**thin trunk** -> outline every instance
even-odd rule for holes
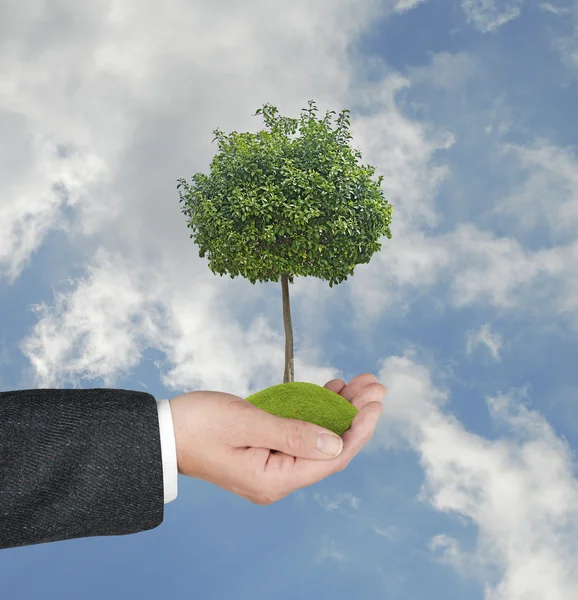
[[[285,334],[285,364],[284,379],[283,383],[289,383],[294,381],[294,365],[293,342],[293,337],[290,304],[288,278],[286,275],[282,275],[281,278],[282,289],[283,311]]]

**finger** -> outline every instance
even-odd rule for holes
[[[383,408],[383,404],[377,400],[365,405],[356,415],[349,430],[343,434],[344,446],[342,452],[338,457],[324,461],[312,460],[301,458],[297,458],[291,462],[280,453],[269,457],[268,466],[271,476],[284,479],[276,484],[286,489],[294,490],[317,483],[328,476],[344,469],[365,444],[371,439]]]
[[[357,410],[361,410],[365,405],[364,397],[360,396],[360,392],[369,385],[379,383],[376,376],[371,373],[363,373],[354,377],[345,387],[341,392],[342,396],[357,408]],[[385,395],[386,390],[384,384],[378,384],[383,386],[383,391],[382,396]]]
[[[243,432],[244,439],[239,445],[245,444],[251,447],[275,450],[291,456],[312,459],[331,459],[340,453],[343,446],[343,439],[331,431],[312,423],[294,419],[280,417],[269,413],[254,406],[255,410],[247,411],[244,421],[238,428],[238,432]]]
[[[325,384],[323,387],[338,394],[341,394],[342,390],[346,387],[346,382],[340,379],[333,379]]]
[[[356,407],[359,411],[367,404],[374,402],[380,402],[383,404],[384,397],[387,391],[384,385],[379,382],[375,382],[366,386],[358,393],[353,402]]]
[[[354,458],[366,443],[370,440],[374,433],[377,424],[384,408],[383,403],[379,401],[372,401],[367,403],[361,411],[354,418],[351,426],[342,436],[344,443],[344,448],[339,458],[347,464]]]

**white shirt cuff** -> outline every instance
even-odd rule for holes
[[[166,504],[174,500],[177,496],[178,491],[177,487],[178,473],[175,438],[173,424],[172,414],[169,399],[157,400],[157,405],[162,455],[164,491],[164,503]]]

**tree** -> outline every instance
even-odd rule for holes
[[[317,120],[315,101],[309,100],[309,109],[302,109],[300,120],[279,116],[276,107],[266,103],[253,116],[262,115],[268,129],[255,134],[233,132],[228,136],[218,129],[214,130],[219,149],[210,166],[210,174],[196,173],[190,185],[183,179],[178,179],[183,212],[189,219],[190,236],[199,247],[199,257],[208,256],[210,270],[215,274],[246,277],[251,283],[281,281],[286,345],[284,383],[294,382],[293,339],[288,283],[294,283],[294,276],[314,276],[328,281],[330,287],[345,281],[357,265],[369,263],[372,255],[382,248],[379,239],[384,235],[391,239],[390,225],[393,208],[383,196],[381,188],[382,176],[375,182],[371,178],[376,168],[357,164],[362,154],[349,146],[349,112],[346,108],[338,115],[336,128],[332,128],[331,117],[336,111],[327,111],[324,120]]]

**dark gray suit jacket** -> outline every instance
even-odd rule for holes
[[[164,518],[164,494],[162,460],[156,399],[148,393],[104,388],[100,389],[44,389],[0,392],[0,549],[85,537],[132,534],[158,527]]]

